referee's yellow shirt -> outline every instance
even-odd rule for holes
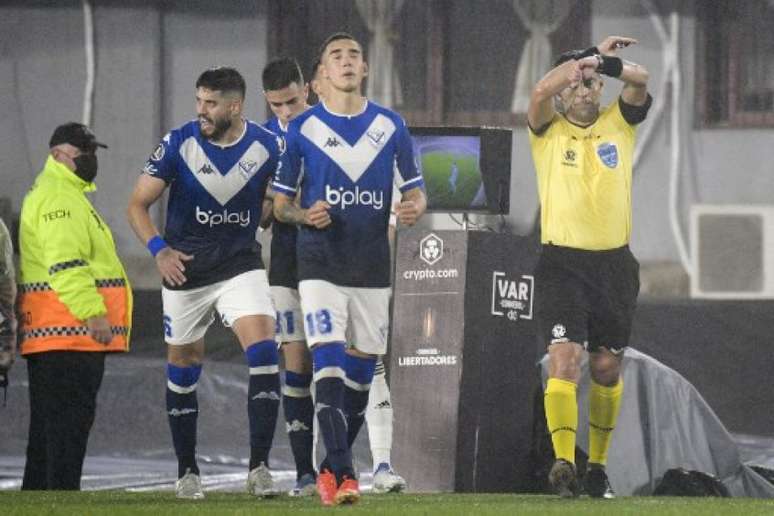
[[[541,208],[541,242],[587,250],[603,250],[621,247],[629,242],[631,231],[631,199],[632,169],[636,129],[624,119],[617,100],[602,110],[596,122],[589,127],[581,128],[567,121],[564,116],[556,114],[546,131],[538,136],[529,129],[531,149],[536,170]]]

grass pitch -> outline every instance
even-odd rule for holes
[[[422,154],[422,170],[428,198],[431,202],[434,209],[461,209],[469,207],[480,187],[481,179],[476,158],[470,155],[438,151]],[[452,166],[455,161],[458,168],[458,175],[454,192],[449,182]]]
[[[333,511],[350,515],[395,515],[399,516],[422,515],[592,515],[596,516],[617,515],[739,515],[774,515],[774,500],[743,499],[650,497],[628,497],[611,500],[594,500],[586,498],[567,500],[545,495],[479,494],[400,494],[381,495],[365,494],[357,505],[332,508],[322,507],[316,497],[303,499],[283,497],[266,500],[257,499],[246,494],[217,492],[207,493],[205,501],[178,501],[170,491],[134,493],[121,491],[57,492],[34,492],[0,491],[0,512],[3,516],[22,515],[106,515],[110,516],[131,515],[270,515],[329,514]]]

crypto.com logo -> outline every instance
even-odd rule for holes
[[[420,258],[429,265],[433,265],[441,259],[443,255],[443,240],[432,232],[420,241]]]

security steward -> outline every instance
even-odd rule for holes
[[[50,153],[44,167],[23,202],[20,225],[20,320],[21,354],[27,359],[31,416],[22,490],[78,490],[89,433],[95,417],[97,395],[103,376],[106,353],[128,351],[132,309],[132,293],[123,267],[118,257],[111,231],[84,194],[96,190],[94,182],[98,167],[96,149],[107,146],[99,142],[86,126],[78,123],[67,123],[56,128],[50,140]]]

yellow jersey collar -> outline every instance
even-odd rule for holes
[[[49,155],[45,164],[44,173],[60,179],[66,181],[84,192],[92,192],[97,189],[94,182],[88,182],[79,177],[66,166],[53,158],[53,156]]]

